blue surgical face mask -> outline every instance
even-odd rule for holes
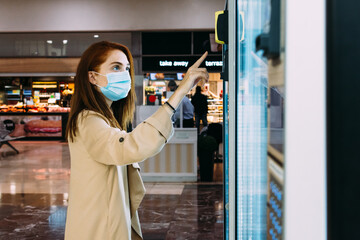
[[[96,84],[104,95],[106,97],[112,101],[117,101],[126,97],[131,88],[131,79],[130,75],[128,71],[117,72],[109,73],[105,75],[103,75],[94,71],[93,72],[95,73],[107,77],[108,84],[104,87],[102,87]]]

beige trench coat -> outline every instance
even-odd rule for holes
[[[138,126],[130,133],[112,127],[96,113],[91,111],[84,111],[79,115],[78,126],[78,131],[74,142],[69,141],[71,160],[70,190],[65,233],[65,240],[79,240],[83,239],[90,240],[115,240],[142,239],[142,235],[137,210],[146,192],[139,172],[140,168],[138,163],[158,153],[173,134],[173,129],[169,114],[163,106],[158,111]]]

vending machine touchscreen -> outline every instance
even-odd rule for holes
[[[221,14],[228,14],[228,45],[223,49],[226,54],[224,60],[224,77],[229,80],[224,85],[224,192],[224,206],[225,210],[224,219],[224,225],[225,239],[269,239],[278,240],[283,239],[284,173],[283,163],[284,141],[284,106],[285,102],[284,93],[284,26],[283,21],[284,1],[278,0],[243,0],[241,1],[229,1],[229,7],[228,12],[224,11]],[[216,17],[221,19],[220,15]]]

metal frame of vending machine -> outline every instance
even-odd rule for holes
[[[229,78],[228,63],[228,58],[229,54],[228,49],[228,6],[226,0],[225,6],[223,11],[217,11],[215,14],[215,39],[217,43],[222,44],[222,57],[223,65],[221,74],[221,78],[223,81],[223,139],[223,151],[224,155],[223,160],[223,190],[224,212],[224,225],[223,229],[224,235],[224,239],[227,240],[229,239],[229,189],[229,147],[228,149],[229,141],[229,109],[228,96],[229,98],[228,90],[229,92],[228,83]]]
[[[226,217],[228,221],[225,222],[226,226],[225,239],[235,240],[236,224],[235,220],[236,216],[236,195],[235,191],[236,187],[235,180],[235,167],[236,145],[235,138],[236,130],[235,132],[236,126],[235,121],[236,117],[235,104],[235,87],[236,65],[235,67],[236,52],[234,51],[235,47],[235,35],[236,19],[235,14],[236,4],[235,0],[227,0],[228,16],[228,63],[228,80],[227,91],[226,93],[228,97],[227,104],[228,102],[227,109],[228,110],[223,117],[228,121],[228,132],[227,130],[228,135],[223,136],[227,139],[227,144],[223,146],[227,148],[224,152],[228,152],[228,178],[224,177],[225,182],[224,184],[227,188],[226,192],[228,200],[228,203],[226,203],[227,213]]]

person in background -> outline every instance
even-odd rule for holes
[[[133,58],[127,47],[117,43],[102,41],[92,45],[82,54],[77,70],[75,80],[75,90],[71,103],[71,110],[66,131],[66,135],[69,143],[71,164],[69,199],[66,219],[65,240],[119,240],[142,239],[142,235],[137,210],[145,194],[144,186],[139,171],[138,163],[160,152],[174,132],[171,117],[185,95],[200,81],[207,82],[209,77],[205,68],[198,68],[207,55],[207,51],[188,71],[178,88],[167,101],[151,116],[129,133],[124,130],[132,120],[135,107],[135,91]]]
[[[194,107],[190,101],[188,97],[184,97],[180,105],[176,110],[175,115],[174,113],[173,119],[175,123],[176,127],[180,127],[180,109],[182,106],[183,114],[183,127],[186,128],[193,128],[194,126]],[[170,80],[168,84],[169,90],[173,92],[177,89],[178,86],[174,80]]]
[[[208,107],[207,96],[201,93],[201,86],[198,86],[197,85],[195,94],[192,96],[191,103],[192,103],[194,107],[195,117],[195,124],[198,130],[198,133],[200,130],[200,119],[202,122],[204,127],[208,126],[207,119]]]
[[[168,83],[168,88],[171,93],[171,96],[173,92],[177,89],[177,85],[175,81],[174,80],[170,80]]]

